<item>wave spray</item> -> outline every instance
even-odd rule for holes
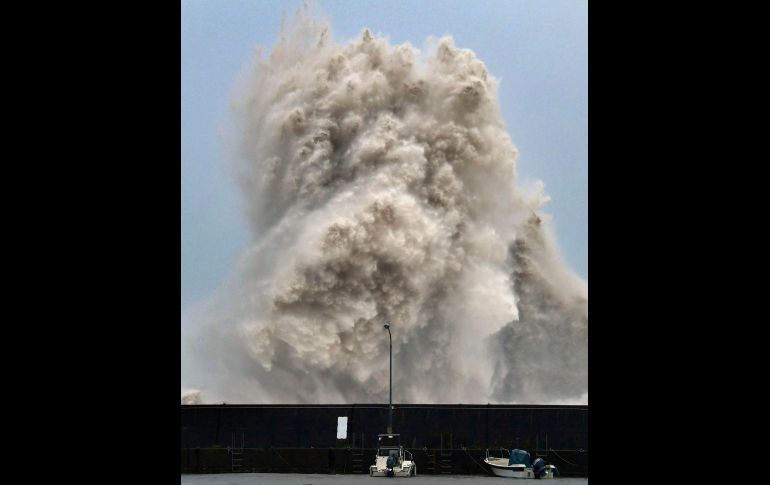
[[[383,324],[393,325],[394,401],[417,403],[586,403],[587,397],[587,284],[565,265],[556,246],[548,216],[538,211],[548,200],[540,187],[525,189],[516,182],[516,150],[505,128],[496,97],[498,83],[472,51],[455,47],[451,36],[432,41],[424,55],[408,44],[394,46],[365,29],[357,39],[343,45],[332,41],[329,24],[312,19],[306,8],[299,11],[293,22],[283,27],[280,40],[268,57],[258,56],[240,81],[233,104],[238,136],[231,168],[242,191],[254,238],[227,284],[183,323],[182,402],[315,403],[388,402],[388,339]]]

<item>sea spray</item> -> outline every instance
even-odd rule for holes
[[[472,51],[455,47],[451,36],[432,41],[425,55],[408,44],[391,46],[386,39],[363,30],[359,38],[343,45],[333,41],[330,26],[301,9],[292,23],[284,25],[279,42],[268,57],[258,56],[239,84],[233,105],[237,136],[231,169],[241,190],[254,237],[227,284],[183,321],[183,402],[318,403],[387,402],[388,390],[388,339],[383,324],[392,324],[394,401],[398,402],[531,403],[584,402],[587,398],[587,285],[562,262],[545,214],[538,211],[547,200],[541,186],[526,190],[517,184],[515,165],[517,153],[505,128],[496,97],[498,83]]]

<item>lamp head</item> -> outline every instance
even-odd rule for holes
[[[390,328],[390,324],[386,324],[385,323],[384,328],[389,330]]]

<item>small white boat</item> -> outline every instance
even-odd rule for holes
[[[375,464],[370,466],[370,477],[409,477],[417,475],[417,468],[411,453],[403,448],[399,442],[400,434],[380,434],[378,437],[378,450],[375,459]]]
[[[497,476],[524,479],[551,479],[559,476],[558,470],[554,465],[546,464],[542,458],[537,458],[531,467],[529,463],[530,459],[529,453],[523,450],[514,449],[510,452],[506,449],[501,448],[501,451],[508,452],[509,457],[493,457],[489,455],[489,450],[486,451],[486,457],[484,461],[490,467],[492,472]]]

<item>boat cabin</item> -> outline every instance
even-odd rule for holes
[[[416,476],[416,466],[410,453],[400,445],[400,434],[387,433],[389,434],[379,434],[378,439],[377,454],[375,460],[375,464],[370,467],[370,476]]]
[[[400,434],[378,434],[378,446],[377,457],[385,457],[394,456],[396,460],[396,463],[400,463],[403,459],[400,442]]]

